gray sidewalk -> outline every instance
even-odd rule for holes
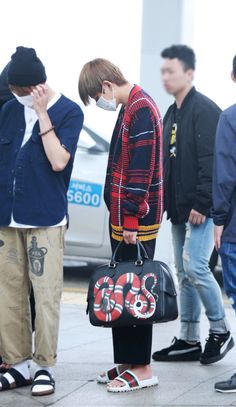
[[[220,362],[207,366],[203,366],[198,362],[173,363],[153,362],[153,371],[159,378],[159,386],[123,394],[111,394],[106,391],[106,386],[96,384],[96,374],[113,366],[112,342],[110,329],[97,328],[90,325],[85,312],[84,296],[80,294],[64,293],[62,302],[61,313],[60,336],[58,354],[58,363],[54,370],[56,382],[56,393],[46,397],[31,397],[29,387],[4,392],[0,393],[0,407],[36,407],[45,406],[66,407],[109,406],[167,406],[171,407],[178,406],[215,406],[219,407],[236,405],[236,393],[228,394],[221,394],[214,391],[214,383],[219,380],[227,378],[236,371],[236,347]],[[154,326],[153,351],[169,344],[174,335],[178,336],[179,326],[179,320]],[[226,305],[226,312],[232,327],[232,333],[236,339],[235,324],[235,316],[229,305]],[[208,332],[208,325],[206,317],[202,314],[202,344]]]

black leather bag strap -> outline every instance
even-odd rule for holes
[[[136,266],[143,265],[143,260],[149,258],[147,253],[144,247],[141,242],[137,239],[136,244],[137,252],[137,256],[135,262],[135,264]],[[117,263],[118,263],[117,259],[119,254],[121,250],[125,250],[126,244],[123,239],[122,241],[120,241],[115,250],[112,257],[111,261],[109,265],[110,268],[115,268]]]
[[[149,259],[147,252],[145,248],[141,242],[141,241],[137,239],[137,242],[136,240],[137,247],[140,247],[140,252],[143,260],[144,259]]]

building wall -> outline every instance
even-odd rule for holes
[[[165,91],[162,85],[160,71],[162,58],[160,54],[163,49],[173,44],[184,43],[191,45],[192,37],[192,26],[191,21],[193,17],[192,8],[193,4],[191,0],[143,0],[142,38],[141,49],[140,82],[143,87],[155,100],[163,117],[168,107],[173,101],[173,97],[168,95]],[[171,240],[170,222],[164,219],[162,224],[157,242],[155,258],[166,262],[174,270],[173,250]]]
[[[182,0],[143,0],[142,38],[141,49],[141,57],[140,78],[141,84],[144,88],[154,99],[157,103],[162,114],[164,114],[173,99],[168,95],[166,93],[162,86],[160,72],[161,62],[161,58],[160,54],[163,49],[174,43],[181,43],[183,31],[182,30],[184,13],[183,11],[185,2]]]

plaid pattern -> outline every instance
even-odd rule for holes
[[[123,229],[134,231],[138,231],[138,237],[142,242],[156,238],[162,217],[163,211],[163,168],[162,145],[162,123],[160,114],[154,101],[139,86],[135,86],[131,91],[127,105],[121,108],[114,130],[111,142],[104,193],[104,197],[109,210],[111,218],[112,236],[115,240],[122,240]]]

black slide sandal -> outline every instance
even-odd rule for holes
[[[4,375],[0,377],[0,382],[1,386],[0,391],[3,391],[13,389],[20,387],[27,386],[32,384],[32,379],[25,379],[23,375],[15,369],[14,368],[10,368],[7,373],[11,375],[14,380],[14,382],[10,384],[8,380],[4,376]]]
[[[40,370],[36,372],[32,385],[31,390],[31,394],[34,396],[43,396],[52,394],[55,390],[55,382],[51,374],[46,370]],[[33,389],[36,386],[42,387],[42,390],[37,391]],[[45,390],[43,390],[44,385],[45,386],[49,386],[52,388]],[[40,376],[47,376],[47,380],[46,378],[40,379]]]

